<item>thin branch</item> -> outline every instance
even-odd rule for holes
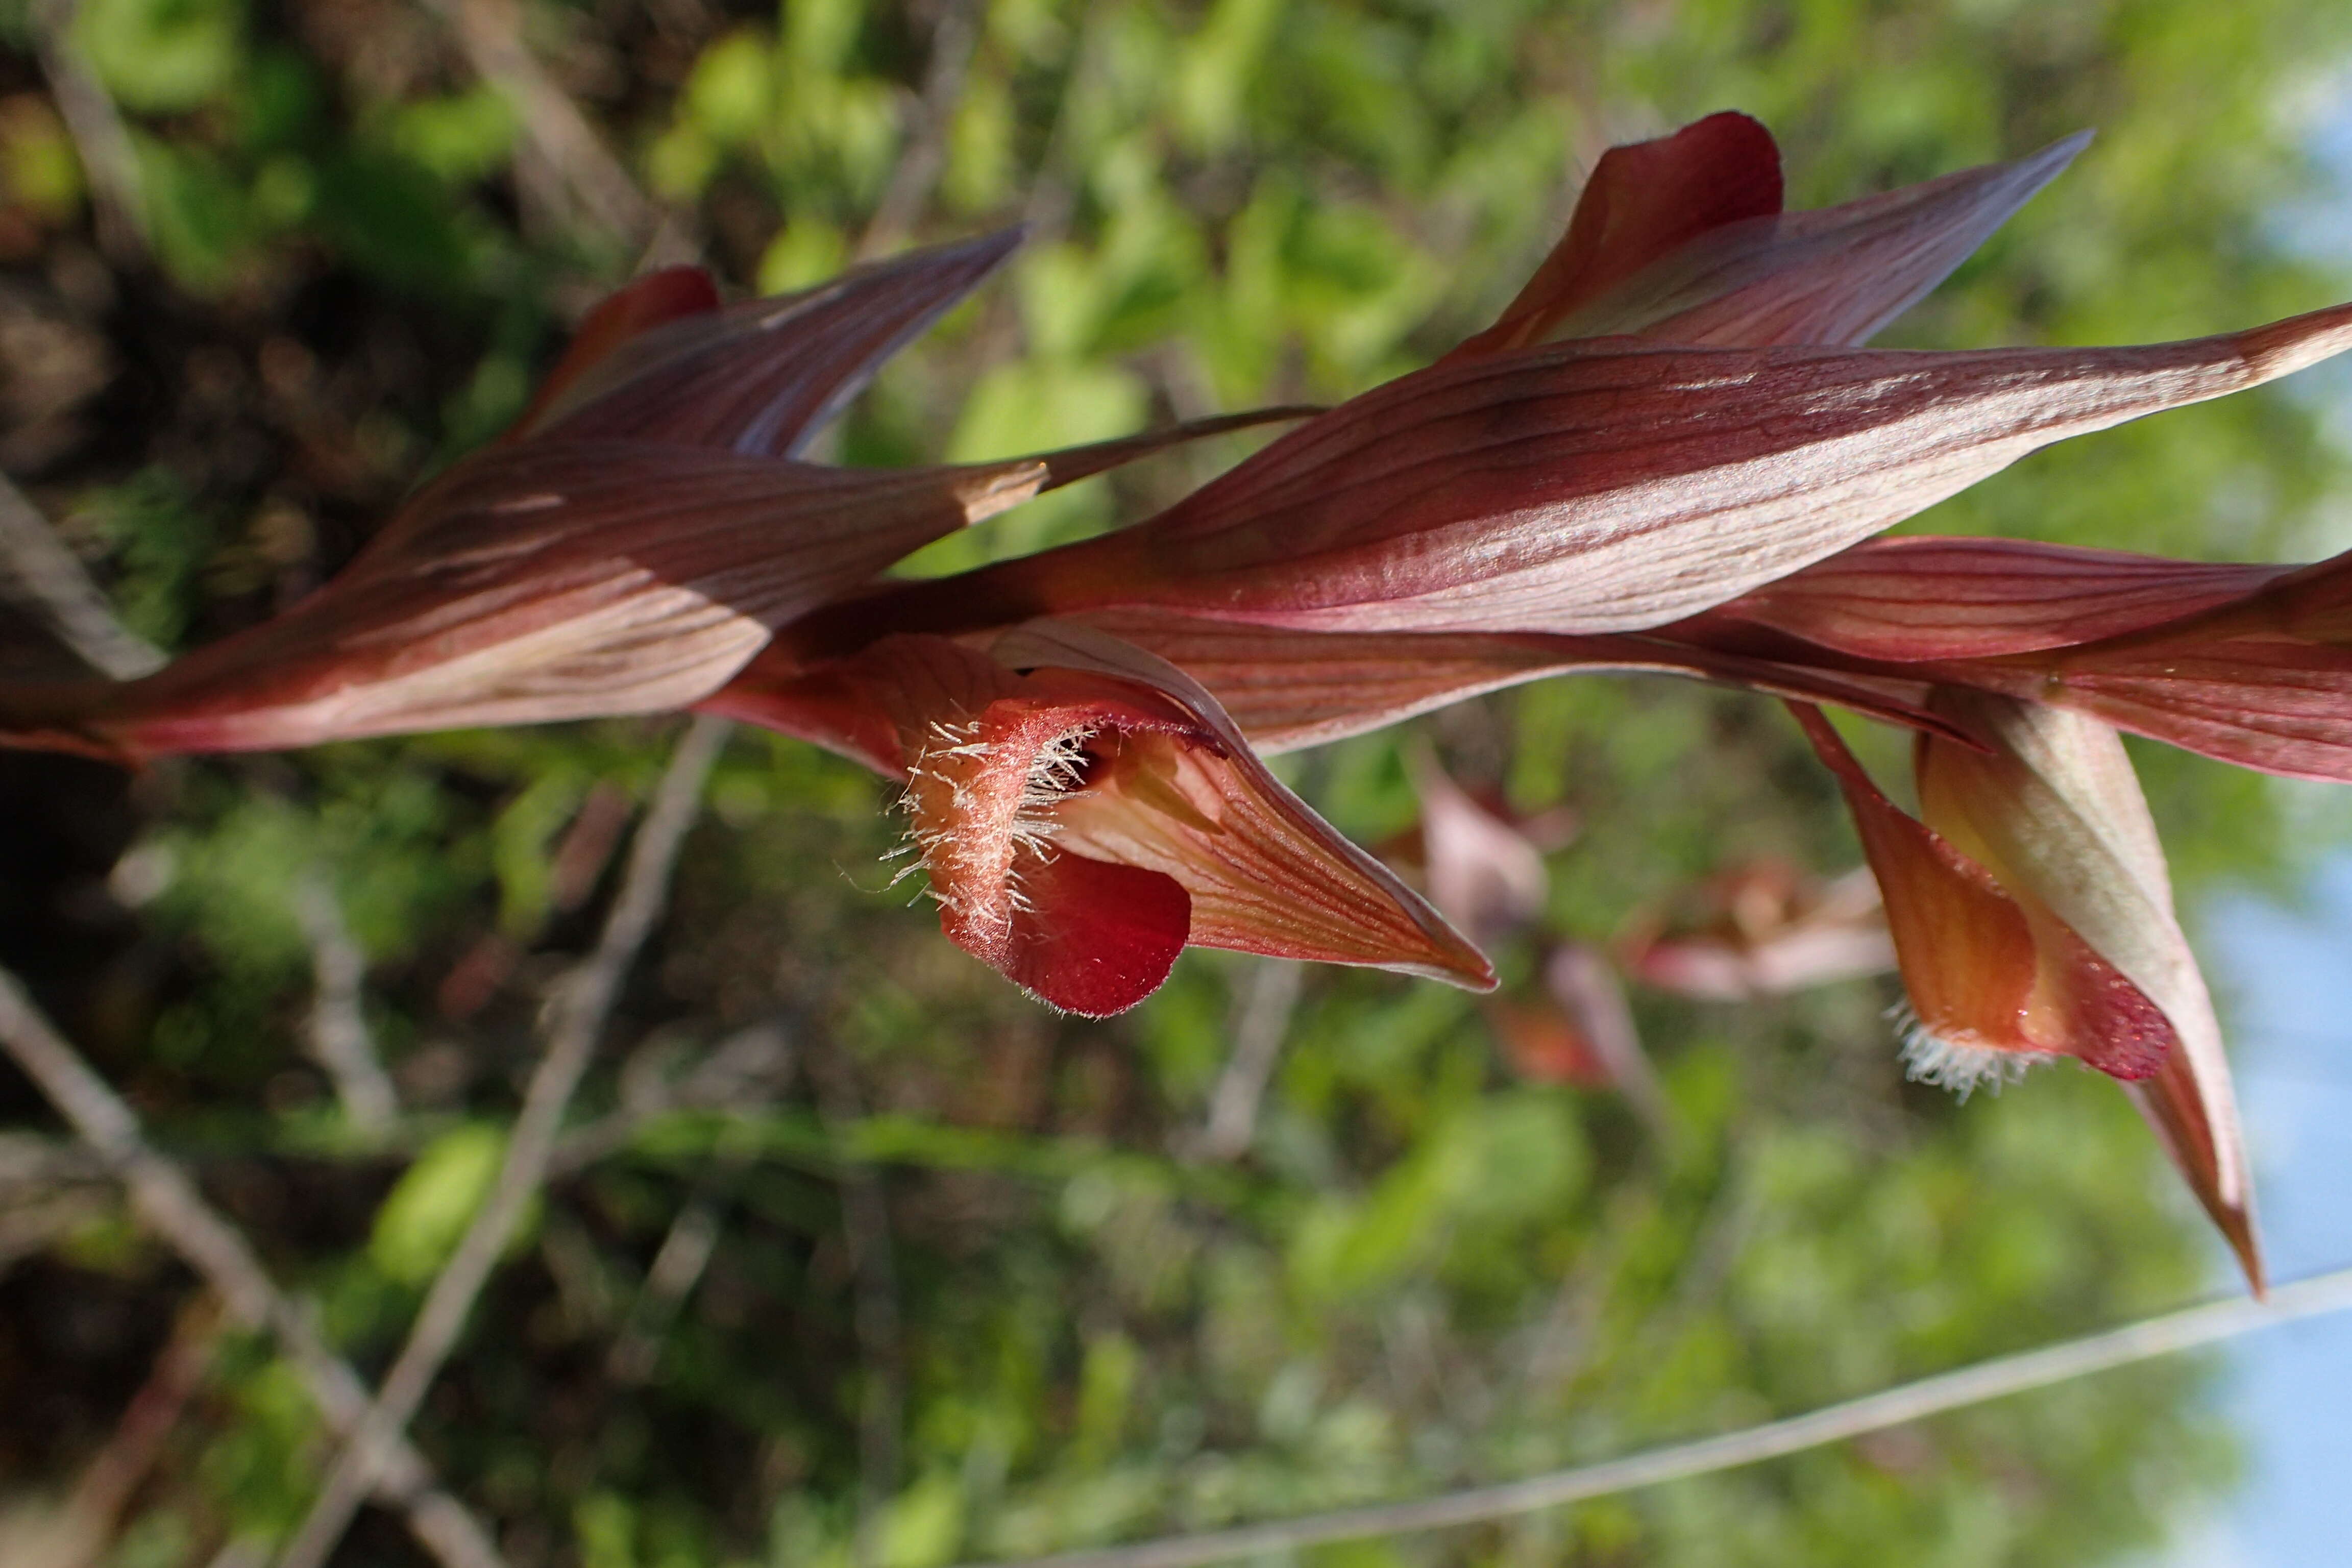
[[[751,1167],[757,1146],[746,1121],[737,1121],[722,1131],[713,1155],[655,1255],[640,1292],[607,1358],[608,1373],[618,1383],[640,1383],[652,1375],[667,1331],[707,1269],[720,1234],[723,1213]],[[739,1086],[755,1089],[751,1104],[765,1102],[781,1084],[777,1065],[790,1066],[789,1044],[780,1026],[771,1022],[740,1033],[723,1044],[687,1079],[708,1095],[715,1079],[733,1079]],[[730,1061],[760,1062],[759,1082],[753,1085]],[[556,1159],[560,1160],[572,1142],[569,1138],[557,1145]],[[667,1085],[659,1098],[677,1102]],[[739,1108],[747,1105],[741,1098],[729,1097]]]
[[[1247,1152],[1254,1140],[1258,1111],[1303,988],[1305,965],[1295,962],[1259,960],[1236,1008],[1233,1049],[1213,1093],[1209,1117],[1192,1151],[1202,1158],[1228,1162]]]
[[[398,1115],[397,1091],[376,1054],[362,1003],[366,959],[346,925],[339,900],[322,877],[305,877],[295,888],[292,904],[312,953],[317,989],[309,1028],[312,1053],[331,1079],[343,1113],[356,1130],[374,1135],[389,1129]]]
[[[791,1039],[780,1024],[772,1020],[748,1026],[725,1038],[691,1069],[633,1091],[625,1068],[622,1107],[566,1134],[558,1142],[550,1163],[550,1179],[568,1177],[625,1146],[648,1124],[677,1111],[752,1110],[768,1105],[780,1092],[794,1064]]]
[[[853,1321],[865,1373],[860,1394],[860,1482],[855,1561],[863,1568],[877,1561],[882,1509],[898,1489],[904,1402],[904,1369],[897,1278],[887,1200],[877,1173],[863,1163],[844,1161],[840,1174],[844,1227],[854,1286]],[[836,1136],[859,1120],[864,1110],[845,1062],[820,1053],[809,1061],[821,1116]]]
[[[698,811],[703,786],[730,731],[725,721],[698,716],[677,744],[636,836],[622,881],[595,949],[559,983],[545,1015],[546,1052],[531,1076],[493,1189],[428,1291],[409,1335],[367,1413],[337,1457],[308,1516],[280,1555],[279,1568],[322,1568],[459,1339],[472,1308],[547,1173],[564,1112],[607,1026],[625,978],[662,913],[677,856]]]
[[[522,36],[523,16],[517,0],[425,0],[425,6],[448,26],[473,71],[509,100],[521,134],[531,150],[558,174],[575,205],[596,224],[625,241],[640,245],[653,233],[656,211],[579,108],[532,55]]]
[[[979,36],[974,0],[941,0],[932,33],[924,82],[915,107],[909,134],[881,197],[856,247],[856,259],[869,259],[902,245],[930,199],[944,164],[947,138]]]
[[[152,1363],[148,1379],[125,1409],[112,1436],[85,1467],[61,1512],[59,1534],[52,1537],[51,1568],[88,1568],[104,1560],[115,1538],[124,1509],[151,1471],[201,1384],[221,1336],[220,1310],[216,1298],[206,1293],[184,1305],[172,1335]]]
[[[73,35],[78,0],[37,0],[33,14],[35,48],[56,106],[68,129],[89,185],[95,231],[101,249],[118,264],[143,260],[148,251],[142,181],[136,149],[117,106],[89,64]]]
[[[39,615],[61,640],[90,667],[116,679],[129,680],[161,668],[168,660],[162,651],[125,627],[78,558],[61,542],[47,518],[11,483],[0,477],[0,581],[8,596]]]
[[[733,1182],[711,1172],[699,1183],[673,1222],[655,1257],[621,1332],[615,1337],[606,1360],[607,1376],[624,1385],[645,1383],[655,1371],[663,1340],[708,1267],[720,1236],[724,1201],[732,1195]],[[731,1173],[740,1171],[740,1159],[729,1162]]]
[[[1557,948],[1545,966],[1545,979],[1554,996],[1580,1028],[1604,1071],[1654,1141],[1669,1147],[1678,1140],[1675,1113],[1645,1051],[1615,967],[1595,949],[1580,943],[1567,943]]]
[[[1061,237],[1069,222],[1074,205],[1073,181],[1065,165],[1070,161],[1070,143],[1077,133],[1072,127],[1076,106],[1097,71],[1097,59],[1108,30],[1101,18],[1113,14],[1106,7],[1091,6],[1084,8],[1069,68],[1060,84],[1055,114],[1044,148],[1029,180],[1030,195],[1022,217],[1032,245],[1041,246]]]
[[[2191,1308],[2025,1352],[1997,1358],[1805,1414],[1724,1435],[1531,1478],[1410,1501],[1307,1515],[1229,1530],[1160,1538],[1127,1546],[1022,1560],[1021,1568],[1184,1568],[1332,1542],[1486,1522],[1671,1481],[1716,1473],[1811,1449],[1950,1411],[2221,1342],[2271,1326],[2352,1309],[2352,1268],[2278,1288],[2266,1301],[2237,1300]]]
[[[14,975],[0,968],[0,1045],[125,1185],[146,1226],[173,1249],[219,1295],[231,1321],[247,1330],[270,1332],[300,1377],[329,1429],[341,1436],[355,1430],[369,1405],[365,1385],[351,1367],[325,1347],[308,1316],[277,1288],[239,1232],[206,1203],[186,1174],[147,1145],[134,1113],[38,1011]],[[445,1568],[504,1568],[502,1560],[483,1526],[464,1505],[441,1489],[423,1457],[403,1440],[387,1450],[376,1493],[405,1513],[412,1533]]]

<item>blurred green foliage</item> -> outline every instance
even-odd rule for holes
[[[1311,974],[1240,1158],[1204,1157],[1198,1137],[1258,966],[1197,952],[1144,1010],[1104,1026],[1048,1017],[964,957],[885,887],[888,791],[833,758],[743,733],[715,776],[665,934],[628,992],[582,1114],[654,1106],[759,1025],[781,1029],[785,1058],[723,1102],[646,1116],[615,1152],[564,1172],[485,1301],[416,1437],[522,1564],[925,1568],[1466,1485],[1759,1419],[2174,1302],[2210,1279],[2211,1255],[2136,1117],[2103,1080],[2057,1071],[1965,1108],[1899,1081],[1880,982],[1732,1007],[1635,996],[1676,1122],[1661,1141],[1611,1095],[1520,1079],[1466,997],[1390,976]],[[1340,397],[1440,353],[1517,289],[1601,147],[1734,105],[1781,134],[1796,201],[1816,205],[2030,148],[2088,124],[2101,141],[1889,341],[1941,346],[2188,336],[2317,305],[2344,286],[2271,244],[2273,216],[2315,189],[2303,118],[2352,17],[2284,0],[1914,5],[1894,0],[1218,0],[664,3],[524,5],[524,44],[663,214],[660,247],[697,249],[738,290],[792,289],[883,242],[1028,224],[1010,273],[890,369],[837,436],[843,461],[997,456],[1270,399]],[[51,507],[143,635],[181,646],[255,619],[335,567],[416,474],[511,418],[572,317],[657,239],[586,217],[524,84],[481,79],[436,12],[392,0],[82,0],[69,37],[129,124],[148,261],[95,251],[69,137],[32,63],[33,12],[0,10],[0,307],[79,342],[97,384],[6,409],[0,458]],[[660,765],[664,724],[619,724],[344,745],[282,759],[164,763],[123,792],[76,763],[8,762],[26,826],[5,868],[5,957],[45,993],[361,1365],[382,1365],[496,1163],[543,986],[591,932],[625,815]],[[1320,1563],[2083,1564],[2139,1551],[2229,1482],[2231,1457],[2196,1366],[2118,1373],[1780,1463],[1480,1530],[1312,1553]],[[1649,679],[1581,679],[1475,702],[1420,726],[1459,774],[1584,823],[1553,864],[1549,932],[1605,944],[1720,868],[1769,857],[1828,873],[1858,858],[1832,790],[1769,703]],[[1917,525],[2224,556],[2307,549],[2344,475],[2294,389],[2179,412],[2038,456]],[[160,1247],[58,1246],[0,1277],[0,1409],[46,1378],[47,1440],[0,1433],[6,1485],[55,1485],[103,1436],[186,1284]],[[117,1545],[118,1564],[192,1561],[299,1518],[324,1449],[299,1384],[257,1344],[226,1350]],[[2340,813],[2154,748],[2142,759],[2187,884],[2274,879]],[[353,1131],[303,1048],[314,958],[293,899],[319,879],[370,961],[365,1009],[405,1102],[391,1133]],[[1142,516],[1244,449],[1236,441],[1034,504],[923,554],[938,572]],[[1300,784],[1343,828],[1381,842],[1415,816],[1396,739],[1374,736],[1303,761]],[[698,1205],[718,1239],[682,1301],[647,1282],[672,1225]],[[41,1359],[55,1308],[109,1301],[127,1327],[80,1358]],[[848,1239],[856,1190],[881,1200],[895,1327],[859,1306],[877,1238]],[[388,1522],[371,1521],[338,1563],[416,1562]],[[867,232],[907,170],[937,172],[897,231]]]

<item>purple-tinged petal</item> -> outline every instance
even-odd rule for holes
[[[1213,418],[1087,447],[966,468],[859,470],[668,445],[541,437],[494,447],[459,464],[413,499],[341,574],[279,616],[192,653],[142,681],[0,686],[0,742],[129,757],[175,752],[270,749],[424,729],[596,717],[688,706],[712,695],[767,643],[773,628],[874,577],[908,552],[1033,496],[1181,441],[1291,415],[1276,410]]]
[[[1653,673],[1681,677],[1843,706],[1906,727],[1944,730],[1949,723],[1923,708],[1925,681],[1853,676],[1644,637],[1571,637],[1521,634],[1345,633],[1295,630],[1154,611],[1105,611],[1073,618],[1143,647],[1186,671],[1213,693],[1261,752],[1294,750],[1370,731],[1485,692],[1570,672]],[[790,657],[780,647],[761,656],[761,664]]]
[[[1865,538],[2056,440],[2266,382],[2352,345],[2352,307],[2341,307],[2242,333],[2143,348],[2000,350],[1943,353],[1801,348],[1716,350],[1561,344],[1440,366],[1397,380],[1301,426],[1160,517],[1125,531],[845,606],[794,633],[803,652],[846,652],[880,623],[949,635],[1030,616],[1153,606],[1256,624],[1349,631],[1527,631],[1584,635],[1657,627],[1741,595]]]
[[[1758,217],[1707,230],[1564,316],[1545,335],[1553,339],[1631,334],[1660,342],[1721,346],[1786,344],[1862,344],[1931,290],[2077,155],[2089,140],[2087,132],[2053,144],[2021,161],[1982,166],[1833,207]]]
[[[1706,612],[1703,621],[1737,620],[1759,625],[1856,658],[1900,663],[2006,656],[2090,642],[2232,602],[2284,575],[2287,568],[2178,561],[2120,552],[1987,537],[1912,536],[1867,541]]]
[[[1454,356],[1477,356],[1569,336],[1559,326],[1600,298],[1710,230],[1780,213],[1784,187],[1778,150],[1769,131],[1748,115],[1725,110],[1706,117],[1663,138],[1610,148],[1598,161],[1579,198],[1567,232],[1495,324],[1454,350]]]
[[[2168,650],[2151,648],[2060,661],[2052,670],[1969,670],[1972,682],[2064,707],[2114,725],[2225,763],[2285,776],[2352,784],[2352,648],[2245,639]]]
[[[799,294],[748,301],[708,313],[689,314],[617,342],[518,430],[524,435],[670,443],[756,455],[796,457],[817,430],[856,397],[885,360],[954,306],[1017,247],[1023,232],[1013,228],[972,239],[907,253],[857,268]]]
[[[2117,726],[2235,764],[2293,776],[2352,782],[2352,553],[2297,569],[2240,567],[2255,581],[2249,590],[2221,604],[2184,603],[2176,616],[2044,655],[1965,667],[1969,682],[2070,708]]]
[[[625,344],[659,326],[719,311],[721,304],[715,282],[706,269],[691,266],[674,266],[643,275],[600,301],[581,320],[562,357],[542,381],[533,399],[504,438],[511,440],[525,438],[560,401],[577,402],[575,387]]]

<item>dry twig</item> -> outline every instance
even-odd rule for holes
[[[768,1103],[780,1090],[793,1066],[791,1041],[779,1026],[765,1022],[730,1035],[687,1072],[632,1094],[625,1070],[621,1108],[581,1126],[560,1140],[549,1164],[550,1179],[569,1176],[625,1146],[646,1125],[674,1112],[750,1109]]]
[[[1260,959],[1253,970],[1235,1014],[1233,1048],[1213,1093],[1209,1117],[1192,1151],[1206,1160],[1231,1161],[1246,1152],[1254,1140],[1258,1111],[1303,988],[1304,964],[1292,962]]]
[[[721,1132],[717,1148],[648,1268],[642,1289],[607,1357],[608,1373],[621,1384],[644,1382],[655,1370],[663,1339],[706,1270],[719,1241],[725,1207],[752,1164],[756,1146],[742,1121],[736,1121]],[[738,1075],[724,1066],[731,1059],[763,1064],[758,1098],[763,1100],[779,1087],[779,1065],[789,1066],[789,1047],[782,1029],[772,1022],[740,1033],[724,1043],[687,1079],[689,1084]],[[558,1144],[556,1161],[568,1152],[572,1139]]]
[[[518,0],[425,0],[426,6],[450,27],[472,70],[508,100],[527,146],[559,176],[573,205],[593,222],[629,244],[641,244],[654,232],[656,210],[582,111],[533,56],[522,36],[523,14]]]
[[[457,1343],[473,1307],[528,1205],[543,1183],[565,1111],[604,1033],[627,973],[656,924],[667,900],[671,874],[730,726],[723,721],[698,716],[675,750],[634,843],[625,872],[595,949],[560,983],[549,1004],[544,1028],[547,1048],[530,1081],[493,1189],[431,1286],[405,1343],[367,1412],[337,1457],[309,1514],[279,1557],[279,1568],[320,1568],[341,1536]]]
[[[397,1092],[376,1055],[362,1002],[366,959],[346,925],[338,899],[321,877],[305,878],[295,889],[292,906],[312,952],[317,991],[309,1027],[312,1053],[330,1076],[344,1114],[355,1129],[373,1135],[388,1130],[398,1115]]]
[[[856,247],[856,260],[871,259],[903,244],[929,201],[945,163],[946,141],[979,36],[974,0],[942,0],[931,35],[925,78],[912,114],[908,138],[895,164],[885,190]]]
[[[42,0],[33,8],[34,46],[53,100],[72,140],[89,185],[94,226],[101,249],[117,263],[138,262],[147,256],[145,209],[137,151],[117,106],[89,64],[73,35],[78,0]]]
[[[128,680],[158,669],[166,662],[166,655],[124,626],[79,560],[58,537],[48,521],[14,485],[0,478],[0,581],[7,595],[39,615],[66,645],[90,667],[116,679]]]
[[[1822,1409],[1727,1434],[1519,1480],[1403,1502],[1331,1511],[1223,1531],[1167,1537],[1124,1546],[1024,1560],[1018,1568],[1185,1568],[1321,1544],[1492,1521],[1663,1483],[1744,1467],[1914,1422],[1928,1416],[2214,1343],[2278,1324],[2352,1309],[2352,1268],[2277,1288],[2266,1301],[2238,1300],[2195,1307],[2032,1351],[1979,1363]]]
[[[278,1289],[238,1231],[205,1202],[185,1173],[147,1146],[134,1113],[37,1009],[14,975],[0,969],[0,1045],[124,1184],[147,1227],[173,1248],[218,1294],[231,1321],[246,1329],[271,1333],[304,1383],[329,1429],[340,1435],[354,1432],[369,1405],[364,1384],[318,1336],[307,1315]],[[375,1493],[404,1512],[413,1534],[445,1568],[503,1568],[502,1560],[483,1526],[464,1505],[440,1488],[424,1458],[404,1440],[389,1446],[376,1472]]]
[[[862,1162],[844,1161],[840,1173],[844,1227],[855,1291],[853,1321],[865,1373],[860,1401],[860,1481],[856,1559],[862,1568],[877,1560],[882,1508],[898,1489],[904,1402],[904,1370],[895,1255],[886,1197],[877,1173]],[[830,1055],[817,1055],[809,1062],[821,1115],[829,1131],[838,1136],[860,1119],[864,1110],[847,1064]]]

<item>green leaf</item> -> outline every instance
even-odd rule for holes
[[[411,1287],[425,1284],[446,1261],[492,1188],[505,1153],[508,1135],[502,1127],[470,1122],[445,1132],[425,1147],[378,1207],[368,1247],[369,1258],[388,1279]]]
[[[242,63],[244,6],[237,0],[82,0],[74,12],[76,37],[107,89],[127,110],[165,113],[194,109],[226,91],[236,79]]]

